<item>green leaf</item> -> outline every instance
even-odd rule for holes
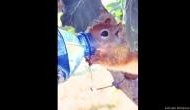
[[[113,7],[109,6],[104,7],[109,11],[113,9]]]
[[[74,35],[76,34],[75,28],[71,26],[65,26],[60,28]]]
[[[122,16],[122,11],[121,10],[117,10],[116,12],[115,10],[115,16],[119,17]]]
[[[109,4],[108,3],[107,7],[111,7],[116,6],[120,4],[119,2],[114,2]]]
[[[64,13],[59,12],[57,15],[57,19],[58,17],[57,21],[59,28],[62,24],[61,19],[60,19],[63,14]]]
[[[119,5],[112,7],[112,9],[110,11],[122,10],[122,7]]]

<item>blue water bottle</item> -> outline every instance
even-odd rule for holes
[[[84,57],[87,59],[88,59],[95,53],[96,47],[94,38],[92,37],[90,33],[80,33],[76,36],[72,35],[74,34],[69,33],[66,31],[59,28],[58,29],[58,67],[58,81],[64,81],[68,79],[75,71],[77,67],[80,63],[81,61]]]

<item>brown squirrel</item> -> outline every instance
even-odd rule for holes
[[[117,23],[113,16],[106,11],[103,11],[99,18],[96,20],[88,27],[87,32],[90,32],[95,39],[97,40],[98,44],[97,52],[96,50],[94,57],[93,55],[90,61],[93,64],[100,64],[106,67],[107,69],[117,71],[126,72],[131,74],[138,75],[138,53],[136,52],[132,52],[130,49],[129,44],[127,39],[125,27],[120,23]]]
[[[114,83],[113,85],[117,88],[122,90],[130,99],[134,101],[134,103],[138,104],[138,53],[131,50],[130,47],[125,27],[121,23],[117,23],[113,16],[106,11],[103,11],[99,18],[95,21],[92,24],[87,30],[87,32],[91,33],[93,37],[94,37],[98,44],[97,49],[95,53],[91,58],[89,62],[93,64],[99,64],[107,68],[110,72],[112,75],[114,79]]]

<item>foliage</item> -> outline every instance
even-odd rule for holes
[[[109,12],[113,15],[118,22],[122,21],[123,16],[123,12],[125,3],[126,0],[113,0],[107,4],[102,4],[106,6],[105,7],[108,11]]]
[[[58,13],[58,18],[57,16],[58,20],[58,27],[62,29],[67,31],[68,32],[73,33],[71,34],[76,34],[75,29],[74,27],[70,26],[66,26],[62,27],[62,24],[60,19],[63,14],[64,13]]]
[[[70,33],[72,34],[76,34],[75,29],[74,27],[70,26],[66,26],[62,27],[59,27],[64,30],[65,30]]]
[[[125,2],[127,0],[102,0],[104,6],[108,11],[109,12],[113,15],[118,22],[121,22],[123,17],[123,13]],[[73,33],[71,34],[76,34],[75,32],[75,28],[74,28],[71,26],[66,26],[62,27],[61,24],[60,17],[64,14],[62,13],[58,13],[58,26],[63,29],[67,31]],[[105,5],[104,2],[107,2]]]
[[[63,14],[64,13],[58,12],[57,17],[57,22],[59,27],[61,27],[62,24],[60,19]]]

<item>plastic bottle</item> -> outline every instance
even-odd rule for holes
[[[90,33],[80,33],[76,36],[72,35],[74,34],[69,33],[66,31],[59,28],[58,29],[58,81],[64,81],[68,79],[75,71],[77,67],[80,63],[83,58],[89,59],[95,52],[96,48],[95,45],[95,41],[91,35]]]

